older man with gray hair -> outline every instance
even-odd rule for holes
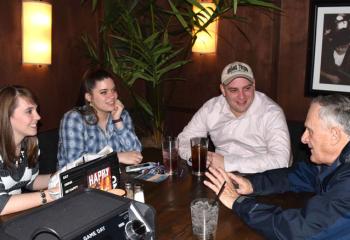
[[[341,95],[319,96],[313,100],[309,109],[305,123],[305,131],[302,136],[301,141],[311,149],[311,162],[302,161],[295,164],[292,168],[271,170],[266,172],[244,177],[226,173],[220,169],[211,168],[207,175],[211,181],[205,181],[205,184],[217,193],[225,180],[227,183],[220,199],[225,206],[235,211],[248,225],[264,235],[268,239],[350,239],[350,145],[349,141],[350,135],[350,98]],[[303,208],[289,209],[283,209],[279,206],[264,204],[257,201],[254,196],[285,192],[289,191],[296,192],[310,192],[315,193]]]

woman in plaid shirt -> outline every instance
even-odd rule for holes
[[[141,148],[141,144],[134,131],[133,123],[129,114],[124,108],[122,102],[118,99],[118,95],[114,81],[111,74],[104,70],[99,69],[88,73],[85,77],[83,86],[84,90],[85,105],[74,109],[66,113],[61,121],[59,132],[58,163],[58,168],[60,169],[69,163],[77,159],[87,153],[97,153],[108,145],[116,152],[118,152],[118,157],[120,162],[126,164],[137,164],[142,161]]]

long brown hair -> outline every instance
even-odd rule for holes
[[[84,118],[83,118],[87,124],[94,125],[98,123],[98,116],[96,111],[85,98],[85,94],[88,93],[92,94],[92,91],[95,87],[97,82],[102,81],[107,78],[111,78],[114,81],[113,75],[107,71],[103,69],[94,69],[86,72],[83,78],[83,82],[80,91],[80,95],[78,101],[78,105],[80,106],[75,109],[75,110],[82,114]],[[83,106],[81,105],[86,104]]]
[[[14,168],[16,159],[18,159],[18,156],[16,156],[16,148],[14,138],[13,131],[10,120],[11,117],[18,104],[18,98],[22,97],[28,100],[33,103],[36,103],[34,95],[26,88],[19,86],[7,86],[0,89],[0,154],[4,163],[5,167],[10,168]],[[38,155],[37,136],[28,136],[23,139],[22,144],[25,148],[29,167],[34,167],[37,161]]]

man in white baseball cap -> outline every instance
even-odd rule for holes
[[[208,152],[207,164],[217,168],[219,167],[227,171],[235,171],[243,173],[252,173],[261,172],[271,169],[287,167],[291,164],[290,149],[290,139],[287,125],[283,111],[276,103],[264,94],[255,90],[255,79],[252,70],[248,64],[236,61],[227,65],[222,71],[220,88],[222,95],[213,98],[207,101],[196,113],[188,124],[179,135],[179,153],[182,158],[187,160],[191,157],[190,138],[197,137],[205,137],[209,135],[215,147],[215,152]]]

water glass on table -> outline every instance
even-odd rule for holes
[[[197,176],[203,176],[206,169],[207,156],[208,148],[208,142],[209,142],[208,138],[204,137],[195,137],[190,139],[191,149],[192,172],[192,174],[193,174]]]
[[[168,136],[163,138],[162,145],[162,149],[163,163],[165,167],[166,172],[170,175],[173,175],[177,173],[178,150],[178,139],[175,137]]]
[[[190,206],[191,211],[192,229],[193,234],[198,238],[196,239],[204,240],[215,239],[216,231],[217,227],[219,210],[219,206],[218,202],[213,199],[203,198],[197,198],[191,202],[191,208]]]

